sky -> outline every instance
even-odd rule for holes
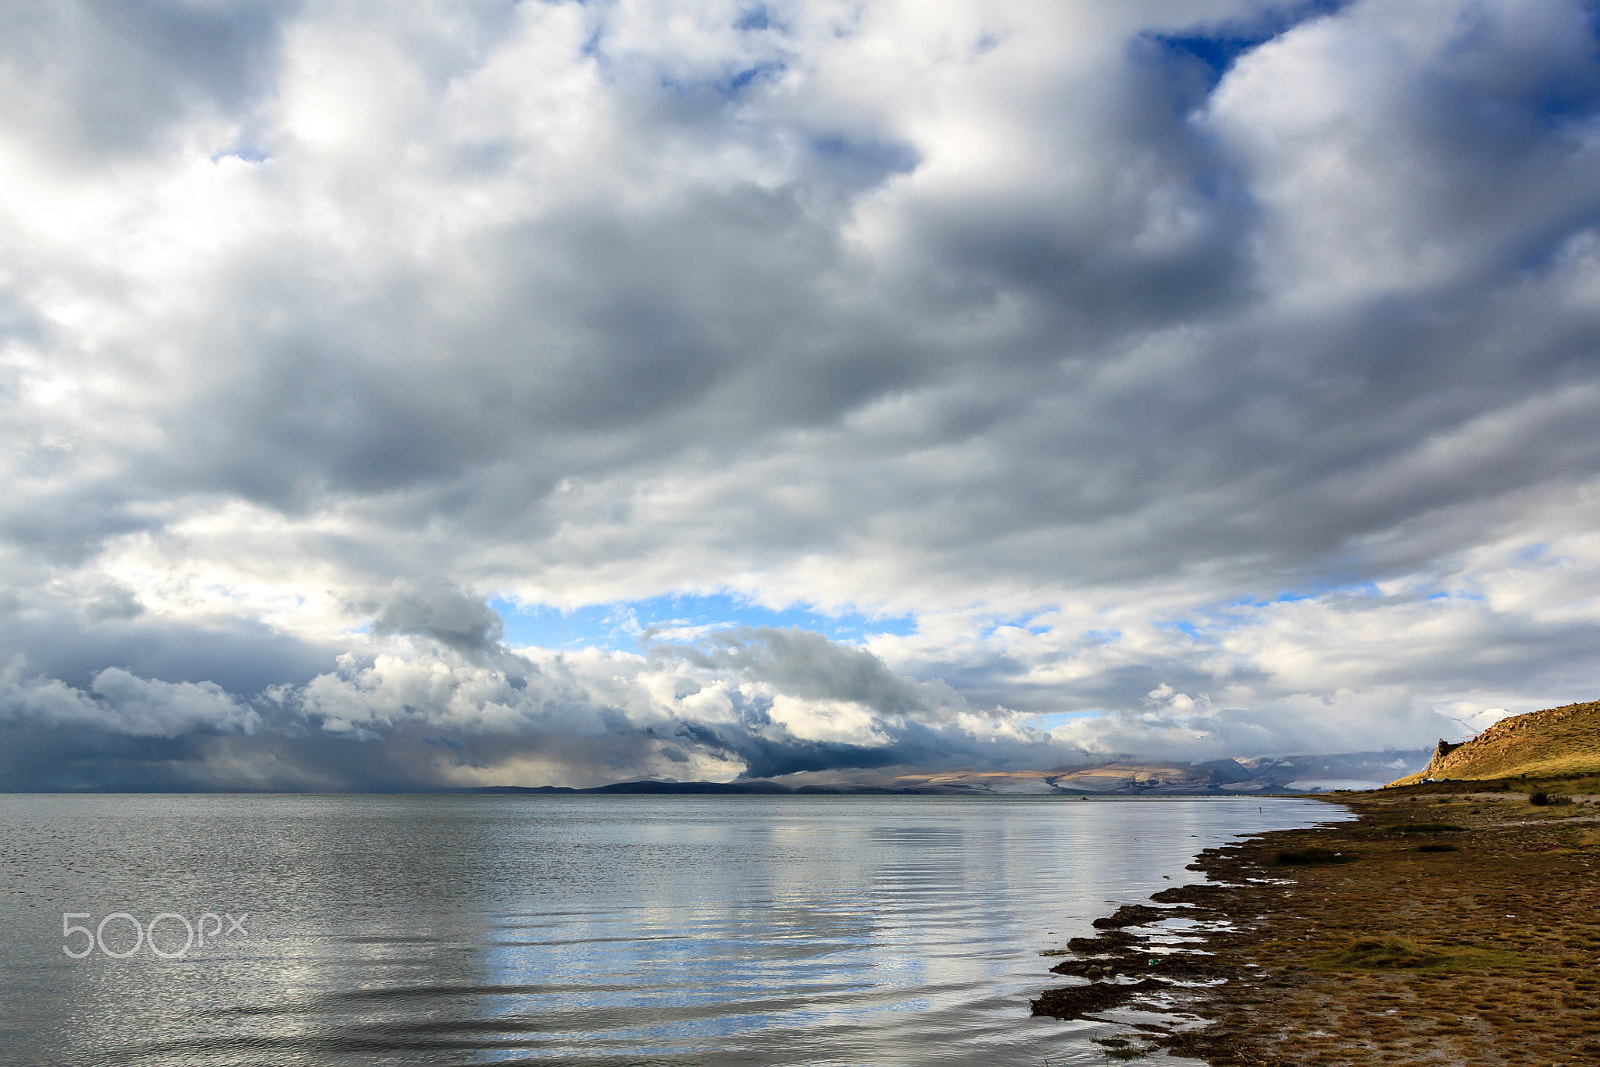
[[[444,1],[418,4],[67,1],[7,5],[0,29],[0,789],[402,789],[708,779],[865,767],[1040,769],[1124,758],[1190,759],[1419,748],[1522,711],[1596,697],[1600,666],[1600,19],[1595,4],[1545,0],[1168,0]]]

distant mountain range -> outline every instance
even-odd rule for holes
[[[1428,749],[1331,755],[1217,760],[1200,763],[1154,763],[1114,762],[1086,768],[1061,768],[1044,771],[922,771],[906,768],[859,769],[800,772],[773,778],[742,779],[724,783],[638,779],[586,789],[555,787],[485,787],[466,791],[490,794],[836,794],[945,795],[1255,795],[1312,792],[1341,788],[1374,788],[1401,772],[1425,766],[1431,753]]]
[[[1467,742],[1457,745],[1441,740],[1426,768],[1390,783],[1398,786],[1418,783],[1426,779],[1483,780],[1524,776],[1539,778],[1577,776],[1600,773],[1600,702],[1572,704],[1502,719]]]

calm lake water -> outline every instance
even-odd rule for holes
[[[601,1065],[1027,1065],[1105,1062],[1089,1038],[1113,1032],[1108,1026],[1029,1018],[1028,998],[1055,982],[1040,952],[1089,931],[1092,918],[1197,876],[1183,868],[1200,849],[1247,833],[1341,819],[1344,809],[1309,801],[1229,798],[1079,801],[1071,798],[286,796],[62,796],[0,795],[0,914],[6,945],[0,965],[0,1061],[9,1064],[453,1064],[525,1062]]]

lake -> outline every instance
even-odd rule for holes
[[[1344,809],[1312,801],[1269,798],[1130,799],[765,796],[576,796],[0,795],[0,913],[8,945],[0,964],[0,1061],[9,1064],[456,1064],[516,1062],[595,1065],[1019,1065],[1104,1063],[1090,1038],[1113,1033],[1111,1026],[1030,1018],[1028,999],[1058,980],[1040,952],[1090,932],[1091,919],[1196,876],[1184,868],[1199,850],[1249,833],[1343,819]]]

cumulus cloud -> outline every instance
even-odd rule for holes
[[[874,655],[795,630],[749,629],[718,636],[707,645],[652,647],[644,652],[503,650],[490,661],[436,642],[402,653],[341,657],[338,668],[299,688],[278,690],[273,698],[323,732],[380,740],[400,734],[443,730],[453,737],[504,737],[523,759],[556,743],[567,749],[561,783],[599,784],[613,777],[652,772],[682,779],[693,769],[719,777],[914,762],[944,767],[999,762],[1011,767],[1078,759],[1082,752],[1006,715],[980,712],[946,686],[898,677]],[[505,769],[492,759],[483,765],[460,762],[441,772],[455,780],[501,780]],[[582,759],[575,752],[587,744],[603,756]]]
[[[11,720],[31,721],[50,726],[66,724],[138,736],[170,737],[195,729],[252,732],[260,723],[260,717],[213,683],[170,683],[138,677],[115,666],[101,671],[86,690],[72,687],[57,679],[29,673],[23,656],[15,656],[0,673],[0,714]]]
[[[68,723],[179,747],[199,786],[237,775],[309,788],[502,774],[552,782],[670,771],[677,777],[876,759],[993,762],[1090,752],[1243,754],[1420,744],[1482,716],[1593,695],[1600,495],[1600,72],[1593,7],[1573,0],[1000,2],[457,3],[377,12],[341,6],[80,3],[0,15],[0,442],[0,651],[28,657],[7,690],[10,723]],[[622,650],[518,648],[484,598],[563,610],[685,592],[915,621],[851,646],[804,633],[729,629]]]

